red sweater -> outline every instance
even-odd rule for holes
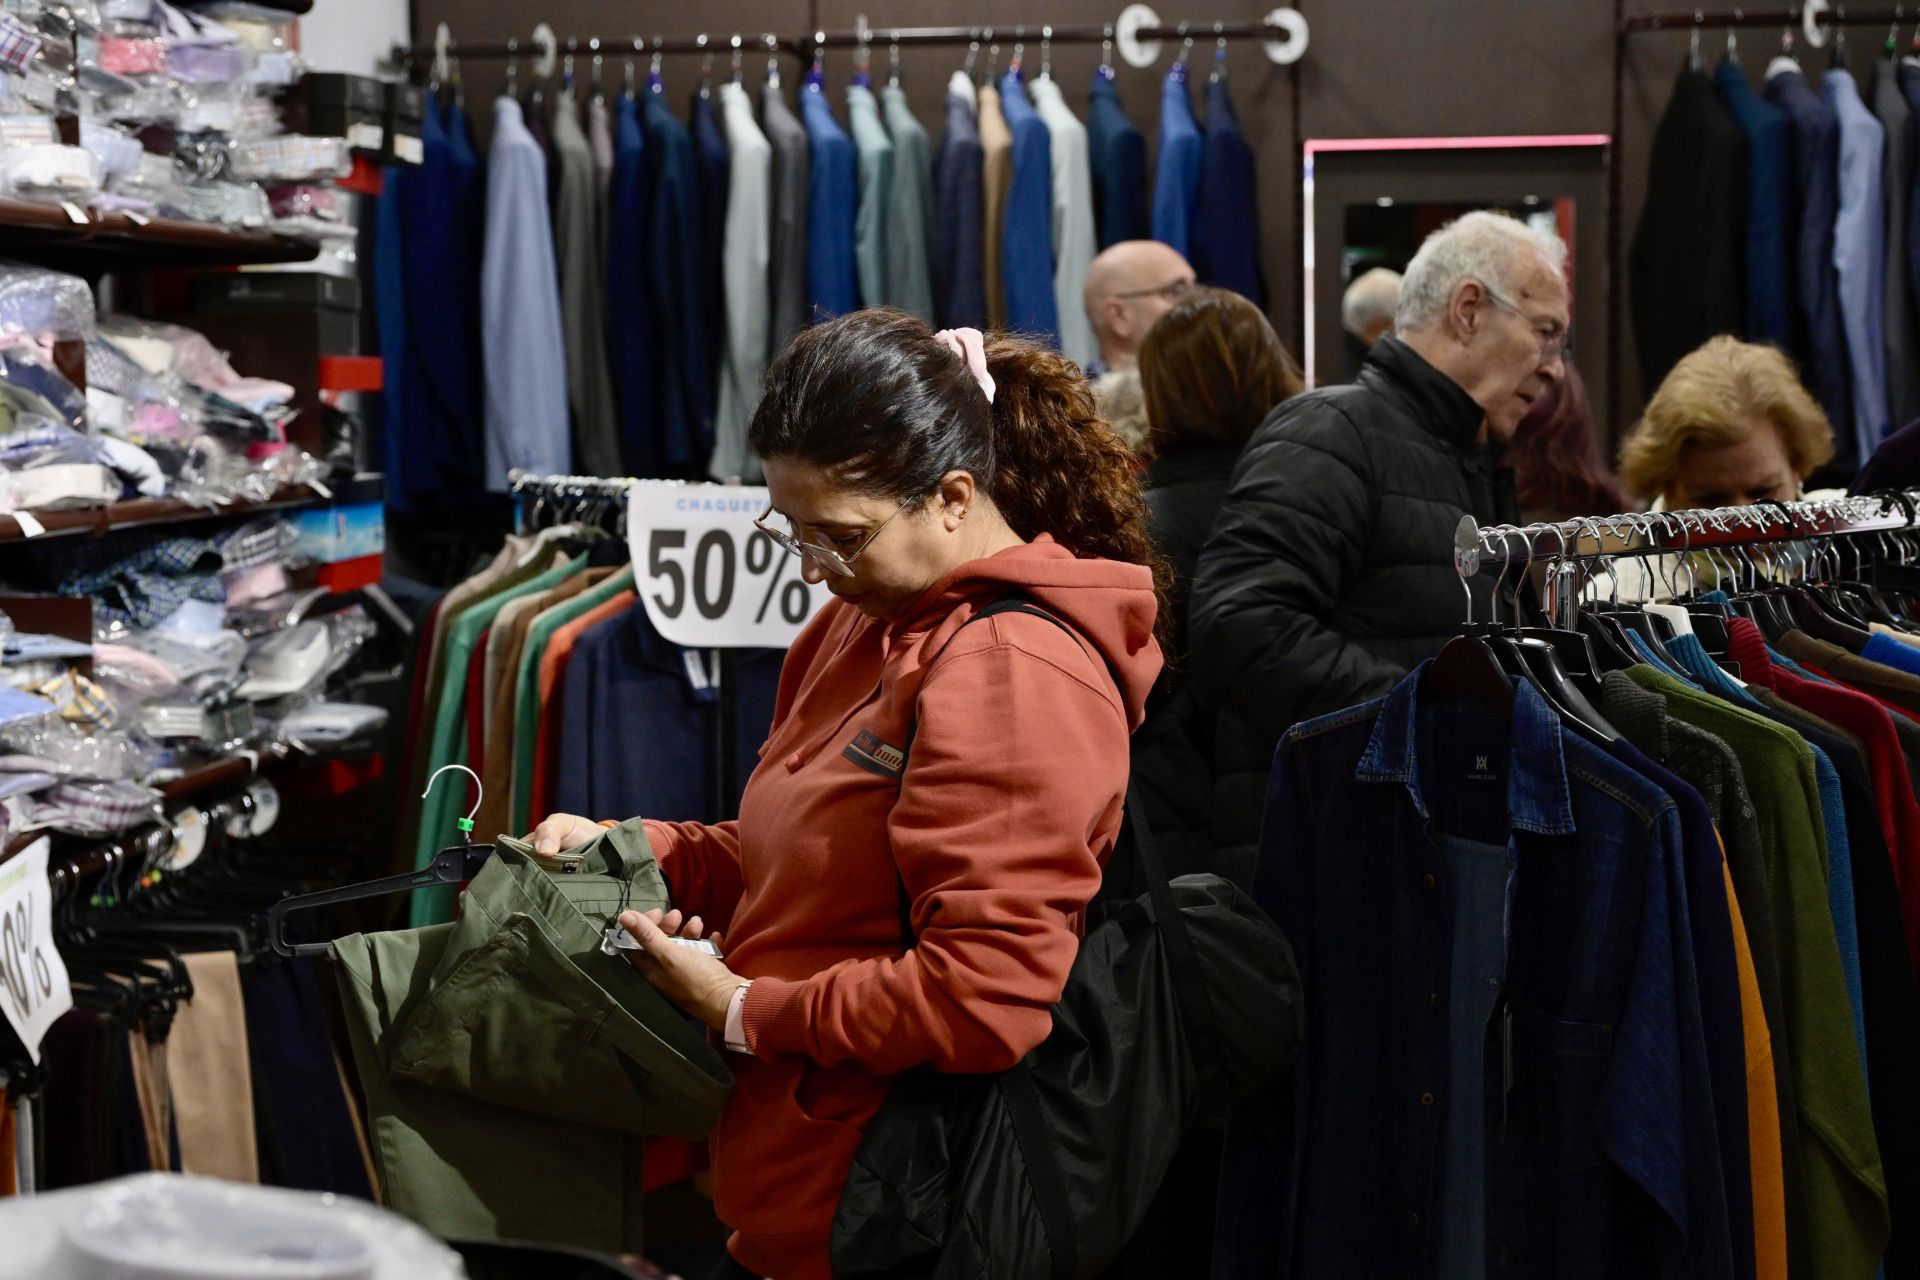
[[[932,587],[906,617],[886,624],[833,601],[795,642],[783,669],[773,725],[735,824],[647,824],[648,835],[679,907],[725,930],[729,966],[753,982],[743,1013],[752,1056],[730,1055],[736,1086],[713,1137],[716,1206],[740,1263],[775,1280],[828,1280],[828,1230],[861,1132],[886,1097],[889,1076],[925,1063],[950,1073],[1004,1070],[1043,1040],[1077,950],[1079,923],[1118,833],[1128,770],[1128,739],[1163,660],[1152,633],[1156,602],[1147,569],[1109,561],[1079,560],[1046,537],[960,568]],[[972,613],[1016,588],[1073,627],[1095,654],[1046,619],[1004,613],[961,632]],[[895,870],[911,895],[916,947],[902,955]],[[902,778],[898,751],[917,717],[917,731]]]

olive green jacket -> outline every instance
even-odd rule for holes
[[[457,923],[343,938],[335,944],[350,1038],[368,1104],[370,1137],[387,1205],[439,1235],[460,1239],[537,1241],[618,1253],[641,1249],[642,1137],[701,1138],[716,1122],[732,1079],[706,1037],[619,956],[600,951],[603,931],[623,909],[666,907],[668,891],[637,819],[594,839],[577,874],[562,874],[503,843],[465,892]]]

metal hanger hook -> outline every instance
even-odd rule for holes
[[[472,780],[475,788],[475,795],[472,807],[463,821],[462,831],[471,832],[474,816],[483,803],[484,793],[484,784],[479,775],[467,766],[459,764],[448,764],[437,769],[430,777],[421,795],[423,801],[431,794],[434,784],[441,775],[454,770],[466,773]]]

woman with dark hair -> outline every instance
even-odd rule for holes
[[[1139,368],[1148,421],[1147,497],[1154,541],[1173,567],[1169,664],[1149,701],[1147,721],[1133,741],[1134,770],[1148,818],[1174,874],[1210,869],[1246,885],[1252,866],[1218,864],[1214,834],[1213,716],[1186,692],[1186,593],[1241,451],[1256,428],[1280,404],[1303,389],[1302,373],[1261,310],[1241,295],[1214,287],[1192,290],[1153,325],[1141,348]]]
[[[1119,830],[1128,773],[1128,741],[1162,662],[1155,636],[1160,571],[1128,447],[1099,420],[1083,375],[1058,354],[1023,341],[962,330],[938,334],[908,315],[864,310],[806,330],[773,365],[748,438],[763,463],[773,505],[757,523],[835,595],[788,652],[769,736],[734,823],[645,823],[676,908],[662,917],[622,917],[645,950],[638,963],[655,986],[722,1036],[737,1081],[713,1139],[715,1209],[731,1229],[732,1274],[826,1280],[830,1222],[863,1129],[884,1101],[891,1076],[919,1065],[962,1074],[1007,1069],[1043,1040],[1077,951],[1079,929]],[[533,835],[539,851],[583,844],[601,829],[583,816],[551,815]],[[977,612],[1013,595],[1057,618],[1007,611],[966,627]],[[710,929],[724,960],[672,944]],[[903,938],[903,897],[913,938]]]
[[[1626,511],[1626,499],[1606,465],[1595,436],[1595,425],[1584,383],[1572,364],[1566,363],[1562,380],[1550,382],[1519,424],[1507,446],[1506,461],[1514,468],[1517,497],[1523,522],[1557,522],[1578,517],[1611,515]]]

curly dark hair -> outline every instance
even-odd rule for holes
[[[830,471],[858,490],[915,507],[937,491],[947,473],[963,470],[976,477],[1015,533],[1028,540],[1044,532],[1077,556],[1146,565],[1153,571],[1163,623],[1170,569],[1153,544],[1134,453],[1101,416],[1083,372],[1059,353],[1016,335],[992,334],[985,343],[987,366],[998,390],[991,405],[965,367],[922,320],[890,309],[857,311],[806,329],[773,363],[748,432],[749,444],[762,459],[789,458]]]

